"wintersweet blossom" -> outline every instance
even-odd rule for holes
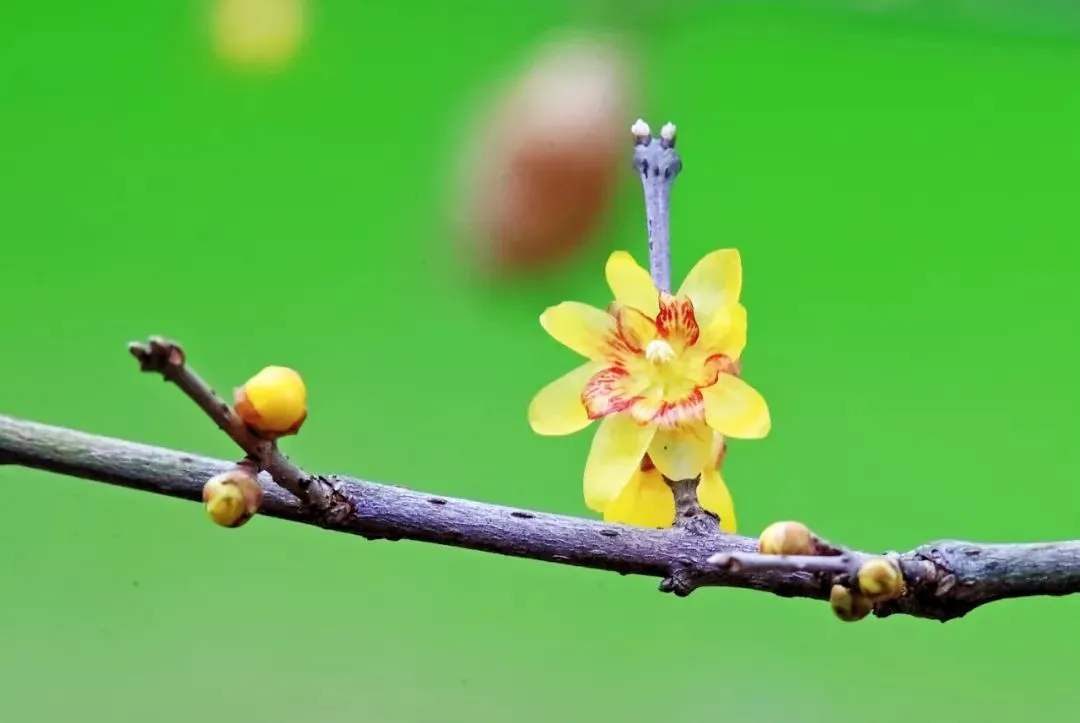
[[[583,475],[586,506],[604,514],[605,520],[653,526],[670,526],[674,520],[674,497],[662,479],[681,480],[702,476],[698,489],[699,504],[722,518],[724,529],[734,529],[734,516],[730,496],[717,470],[716,437],[755,439],[766,436],[770,428],[769,410],[763,397],[737,375],[737,364],[746,343],[747,315],[739,300],[742,283],[741,257],[735,248],[711,252],[695,265],[676,294],[658,291],[647,271],[621,250],[610,255],[605,273],[615,299],[606,311],[578,302],[564,302],[546,310],[539,321],[548,334],[589,361],[540,390],[529,407],[530,425],[542,435],[569,435],[600,419]]]

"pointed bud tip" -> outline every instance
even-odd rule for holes
[[[631,125],[631,134],[639,141],[645,141],[651,137],[651,130],[648,124],[644,120],[639,118]]]

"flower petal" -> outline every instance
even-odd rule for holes
[[[700,330],[696,319],[694,305],[687,296],[674,296],[661,292],[659,299],[659,312],[656,318],[656,326],[659,336],[669,342],[677,353],[693,345],[699,340]]]
[[[767,403],[759,392],[742,380],[729,374],[721,373],[714,385],[700,389],[704,399],[706,423],[716,431],[725,436],[738,439],[760,439],[767,435],[771,427],[771,422]]]
[[[542,327],[557,341],[574,351],[590,359],[599,360],[603,358],[608,348],[610,337],[614,334],[616,327],[615,319],[608,313],[590,305],[578,302],[564,302],[546,309],[539,319]]]
[[[639,422],[651,422],[668,429],[681,425],[690,424],[704,420],[705,411],[703,396],[699,390],[693,389],[676,401],[668,401],[664,396],[664,387],[656,385],[647,389],[632,403],[631,412]]]
[[[684,425],[669,429],[660,428],[649,449],[649,455],[653,463],[661,474],[672,480],[682,480],[695,478],[716,459],[713,453],[713,432],[703,423],[698,424]]]
[[[620,366],[603,367],[589,378],[580,393],[580,398],[589,419],[596,419],[621,412],[635,403],[647,386],[648,380],[632,374],[625,368]]]
[[[720,519],[720,527],[722,531],[732,534],[736,533],[737,523],[733,501],[729,491],[719,471],[710,467],[704,471],[698,487],[698,502],[704,509],[717,515]]]
[[[528,410],[528,418],[533,431],[540,435],[553,436],[567,435],[578,431],[589,425],[591,421],[583,401],[583,393],[589,380],[603,367],[600,363],[588,362],[550,383],[539,391],[531,401]]]
[[[722,435],[714,431],[713,434],[713,444],[712,449],[714,461],[712,466],[716,469],[720,469],[726,456],[727,448],[726,438]]]
[[[724,305],[716,309],[709,319],[707,326],[702,327],[698,345],[708,356],[722,354],[733,360],[738,360],[743,352],[747,342],[747,309],[742,305],[737,303]]]
[[[638,471],[620,494],[604,511],[604,521],[609,522],[656,528],[666,528],[674,525],[675,509],[673,493],[654,468],[649,471]]]
[[[627,414],[616,414],[604,418],[594,437],[586,464],[584,476],[584,494],[586,505],[597,512],[604,512],[630,482],[635,472],[639,471],[643,457],[656,433],[654,425],[640,425]]]
[[[738,302],[741,294],[742,282],[742,269],[740,252],[736,249],[721,249],[708,254],[697,263],[686,277],[677,294],[686,295],[692,300],[698,315],[699,323],[705,324],[718,307]]]
[[[658,313],[658,291],[654,284],[648,271],[640,266],[627,251],[615,251],[609,257],[605,269],[607,281],[616,301],[633,307],[654,319]]]
[[[623,303],[615,302],[609,306],[609,313],[615,318],[618,340],[628,353],[637,356],[642,356],[647,345],[657,337],[658,329],[655,321],[638,309]]]

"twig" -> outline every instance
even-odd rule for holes
[[[156,373],[179,388],[207,414],[214,423],[232,439],[261,470],[269,473],[274,482],[323,515],[334,518],[347,516],[351,511],[346,500],[336,493],[332,484],[323,478],[307,474],[281,453],[274,442],[261,439],[249,430],[229,404],[220,398],[215,392],[186,362],[186,355],[179,345],[160,337],[151,337],[146,343],[132,342],[127,349],[138,360],[142,371]]]
[[[632,164],[635,171],[640,175],[643,189],[649,254],[649,269],[654,285],[662,292],[671,292],[670,196],[674,182],[682,168],[682,160],[676,149],[676,127],[670,123],[663,125],[659,136],[653,136],[649,125],[640,118],[630,127],[635,143]],[[717,518],[698,504],[697,491],[700,481],[700,475],[693,479],[673,480],[663,476],[664,481],[671,489],[674,496],[676,513],[675,525],[688,531],[702,534],[710,532],[718,526]]]
[[[868,556],[857,554],[846,554],[826,557],[810,555],[770,555],[750,553],[734,553],[725,552],[714,554],[707,559],[707,563],[721,570],[746,572],[761,571],[803,571],[852,576],[857,574],[861,563]]]
[[[777,556],[767,562],[759,559],[757,539],[719,533],[695,534],[676,528],[661,530],[632,527],[446,497],[344,477],[322,477],[350,506],[349,514],[332,520],[277,486],[264,474],[265,497],[261,514],[376,539],[407,539],[570,565],[663,578],[660,589],[684,596],[707,585],[749,588],[787,597],[826,599],[839,562],[835,556],[796,559]],[[988,545],[942,540],[896,556],[908,587],[904,597],[877,605],[874,612],[880,617],[903,614],[946,621],[962,616],[980,605],[1009,598],[1040,595],[1064,595],[1080,592],[1080,541],[1025,544]],[[199,500],[205,480],[233,466],[231,462],[0,416],[0,461],[189,500]],[[717,553],[730,553],[743,563],[730,570],[708,559]]]
[[[675,148],[676,136],[676,127],[669,123],[662,126],[659,137],[652,137],[649,125],[639,119],[630,129],[635,138],[633,167],[640,174],[644,191],[651,275],[654,283],[660,291],[671,292],[670,203],[671,187],[682,168],[682,161]]]

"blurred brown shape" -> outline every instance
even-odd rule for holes
[[[216,51],[221,58],[231,64],[266,70],[275,69],[289,62],[298,52],[306,31],[306,0],[214,0],[211,21],[211,30]]]
[[[525,68],[514,75],[492,95],[468,131],[475,136],[464,147],[464,197],[457,206],[460,226],[481,266],[497,273],[533,270],[559,262],[588,241],[605,221],[620,174],[628,173],[633,75],[628,58],[614,40],[582,35],[548,42],[534,50]]]

